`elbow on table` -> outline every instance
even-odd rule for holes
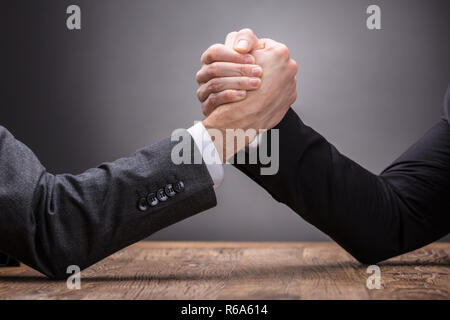
[[[365,255],[352,255],[358,262],[364,265],[375,265],[387,259],[378,258],[377,256]]]
[[[44,275],[48,278],[52,280],[65,280],[74,274],[74,270],[80,270],[85,268],[74,263],[69,252],[63,248],[47,248],[43,250],[42,248],[37,248],[37,249],[32,256],[34,257],[29,261],[23,261],[23,262]],[[55,254],[55,252],[59,252],[59,254]]]
[[[361,247],[356,249],[354,248],[350,249],[348,248],[344,248],[360,263],[366,265],[374,265],[401,254],[398,250],[392,250],[392,247],[386,248],[380,245],[372,245],[370,246],[366,246],[362,248]]]

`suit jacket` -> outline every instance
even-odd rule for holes
[[[83,269],[113,253],[131,244],[140,240],[165,227],[216,205],[216,200],[211,178],[204,164],[187,164],[175,165],[171,160],[171,151],[175,143],[168,138],[154,145],[141,149],[131,156],[111,163],[106,163],[78,175],[63,174],[55,175],[47,172],[30,149],[16,139],[5,128],[0,126],[0,250],[14,257],[51,278],[61,279],[69,276],[66,272],[68,265],[76,265]],[[192,145],[193,154],[199,152],[193,141],[186,141]]]
[[[418,141],[389,166],[379,175],[373,174],[342,154],[321,135],[303,123],[295,112],[291,109],[275,129],[279,129],[280,149],[279,154],[280,160],[278,173],[274,175],[260,175],[261,164],[236,164],[237,168],[246,174],[269,192],[275,199],[287,205],[307,221],[326,233],[357,259],[362,262],[371,264],[418,248],[434,241],[450,233],[450,86],[444,100],[444,116]]]

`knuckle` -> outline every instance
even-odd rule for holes
[[[206,74],[211,78],[213,78],[217,76],[217,73],[218,69],[216,65],[214,64],[209,65],[206,69]]]
[[[213,79],[209,81],[208,86],[208,91],[211,92],[215,92],[219,91],[220,87],[220,83],[217,79]]]
[[[216,56],[216,54],[215,49],[210,49],[206,52],[204,62],[207,63],[211,62],[212,60],[213,62]]]
[[[206,64],[208,59],[209,59],[209,49],[204,52],[203,53],[200,60],[201,64]]]
[[[203,91],[201,86],[196,92],[198,100],[202,101]]]
[[[218,100],[218,98],[216,94],[212,93],[213,94],[210,94],[206,102],[206,106],[209,110],[209,108],[213,108],[216,104]]]
[[[210,46],[208,50],[205,53],[205,58],[206,62],[210,62],[215,60],[217,56],[221,46],[220,44],[215,44],[211,46]]]
[[[290,53],[289,54],[289,50],[287,46],[283,44],[281,44],[275,48],[275,53],[280,57],[284,58],[288,58]]]
[[[222,45],[218,43],[214,43],[216,44],[211,45],[209,49],[210,50],[214,52],[216,52],[218,49],[219,51],[222,46]]]
[[[298,70],[298,65],[296,61],[292,59],[290,59],[289,63],[289,67],[292,72],[294,75],[297,74]]]
[[[232,101],[234,98],[234,92],[230,90],[224,92],[224,97],[226,101]]]
[[[253,30],[249,28],[244,28],[240,30],[239,33],[241,34],[253,36],[254,34]]]
[[[196,74],[196,80],[199,84],[201,81],[202,75],[201,71],[198,71]]]
[[[207,116],[209,115],[209,111],[207,107],[207,105],[204,101],[204,103],[202,103],[202,113],[203,115]]]

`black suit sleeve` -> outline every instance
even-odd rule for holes
[[[280,130],[280,160],[278,173],[271,176],[260,176],[261,165],[235,165],[242,171],[263,187],[277,200],[287,205],[307,221],[326,233],[362,263],[375,263],[418,248],[436,240],[449,233],[450,221],[450,127],[445,118],[439,122],[398,159],[379,175],[373,174],[342,154],[322,136],[302,122],[292,108],[276,128]]]

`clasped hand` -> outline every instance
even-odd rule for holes
[[[272,128],[280,122],[297,97],[296,83],[297,63],[290,56],[289,49],[285,45],[270,39],[258,39],[250,29],[244,29],[238,32],[232,32],[227,35],[225,44],[214,44],[202,54],[201,60],[202,66],[196,76],[199,87],[197,91],[197,96],[202,106],[202,112],[206,118],[202,121],[205,128],[215,136],[214,132],[221,131],[222,137],[226,137],[226,130],[236,130],[258,132]],[[216,148],[224,162],[249,143],[255,137],[251,135],[240,145],[231,145],[225,141],[214,140]]]

